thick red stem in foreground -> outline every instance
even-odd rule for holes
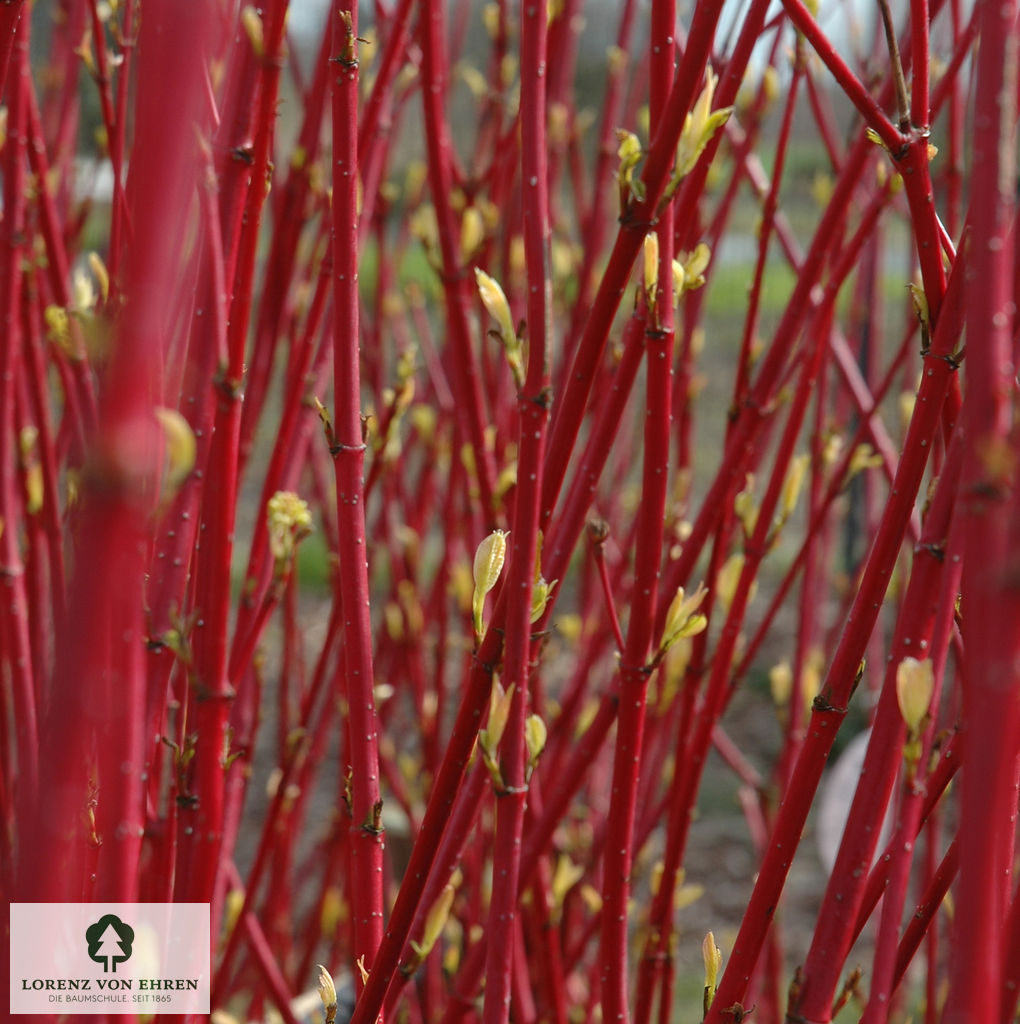
[[[333,325],[335,416],[331,449],[335,466],[340,567],[339,584],[343,618],[343,683],[339,690],[346,699],[348,747],[351,769],[351,861],[350,890],[354,919],[354,956],[369,964],[375,956],[383,935],[383,836],[379,779],[378,727],[373,690],[374,683],[363,478],[365,447],[361,410],[358,273],[358,176],[357,129],[358,119],[357,4],[349,8],[340,0],[332,7],[334,76],[332,95],[333,180]]]

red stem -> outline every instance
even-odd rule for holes
[[[519,925],[515,910],[518,898],[522,833],[528,780],[525,738],[531,641],[532,598],[540,516],[540,486],[544,465],[549,403],[549,363],[552,329],[552,288],[549,247],[549,201],[546,141],[546,112],[547,8],[542,4],[525,4],[521,7],[521,96],[524,241],[528,290],[527,313],[528,358],[526,375],[518,400],[520,420],[518,468],[510,542],[511,554],[504,588],[508,590],[503,663],[503,686],[515,688],[510,717],[502,743],[500,763],[505,792],[498,793],[493,858],[494,885],[491,905],[483,1024],[507,1024],[514,961],[523,949],[511,940]],[[516,968],[526,968],[522,958]]]
[[[548,417],[548,357],[551,320],[551,281],[549,277],[548,174],[545,144],[545,71],[547,36],[546,13],[542,7],[522,7],[522,120],[527,126],[522,134],[522,174],[524,178],[524,234],[526,269],[529,284],[528,311],[529,356],[527,376],[519,396],[520,450],[511,535],[512,552],[505,587],[509,589],[503,675],[506,685],[516,686],[509,724],[502,745],[501,770],[505,790],[498,793],[493,867],[500,884],[494,887],[489,927],[494,939],[489,945],[484,1020],[489,1024],[505,1021],[510,1010],[511,992],[525,963],[517,961],[523,948],[514,940],[519,933],[515,910],[520,866],[520,842],[527,786],[524,736],[528,694],[531,604],[539,515],[539,483],[545,448],[545,429]]]
[[[0,8],[0,93],[7,81],[10,63],[22,11],[24,4],[24,0],[10,0]]]
[[[363,479],[365,447],[361,417],[358,270],[358,121],[357,4],[349,10],[338,0],[330,9],[333,36],[332,181],[333,326],[335,411],[334,438],[331,443],[336,482],[340,601],[343,609],[344,669],[343,691],[348,705],[348,754],[352,768],[351,885],[354,925],[354,957],[372,963],[383,935],[383,836],[379,779],[378,729],[375,706]]]
[[[958,838],[954,838],[933,875],[904,931],[897,951],[894,983],[899,984],[911,963],[923,937],[928,932],[934,916],[940,908],[959,869],[960,847]],[[999,1019],[1008,1020],[1008,1016]]]
[[[548,447],[549,457],[542,502],[543,526],[548,522],[564,479],[567,462],[576,440],[613,319],[625,290],[624,285],[666,187],[678,139],[704,73],[722,6],[721,0],[706,0],[695,7],[687,48],[657,127],[643,170],[644,200],[631,202],[621,218],[621,226],[588,316],[552,423]]]
[[[911,58],[912,75],[911,88],[911,119],[913,126],[926,132],[929,122],[929,19],[928,0],[911,0],[910,6]]]
[[[230,576],[238,485],[238,454],[241,414],[241,391],[258,233],[266,194],[266,182],[273,135],[279,53],[282,42],[285,6],[281,1],[264,9],[266,59],[258,106],[259,132],[254,144],[251,173],[236,261],[237,274],[227,333],[227,363],[219,367],[215,386],[217,403],[208,471],[218,486],[207,489],[203,497],[200,529],[201,543],[196,560],[196,609],[199,616],[193,636],[195,685],[191,687],[196,740],[194,759],[193,795],[198,802],[180,815],[186,823],[180,848],[176,898],[200,902],[212,901],[223,837],[225,782],[224,761],[230,705],[234,695],[228,680]]]
[[[670,451],[673,345],[674,340],[672,288],[673,232],[672,207],[662,211],[657,229],[658,259],[656,290],[650,293],[647,279],[641,285],[648,310],[645,335],[647,352],[646,409],[644,424],[644,457],[641,504],[636,517],[638,523],[633,592],[626,641],[621,651],[620,698],[606,843],[603,860],[602,906],[599,954],[600,996],[605,1020],[624,1024],[629,1019],[627,993],[628,906],[631,868],[635,854],[634,827],[649,674],[648,659],[652,647],[662,552]],[[650,43],[651,111],[654,125],[663,116],[673,65],[674,4],[669,0],[653,3]],[[696,61],[687,50],[687,63]]]
[[[964,641],[967,654],[967,675],[963,693],[963,773],[960,790],[960,873],[950,989],[944,1022],[995,1020],[1002,997],[1005,913],[1009,903],[1014,846],[1018,752],[1020,748],[1020,592],[1011,576],[1016,554],[1018,510],[1017,481],[995,453],[1016,459],[1014,355],[1013,336],[1015,316],[1014,278],[1016,86],[1005,70],[1017,62],[1016,4],[1012,1],[978,7],[980,42],[977,61],[966,307],[968,385],[963,424],[967,443],[963,481],[966,547],[962,595]]]
[[[103,127],[106,133],[106,149],[108,153],[113,177],[113,192],[110,233],[109,270],[112,283],[117,281],[123,241],[122,236],[127,220],[127,206],[123,183],[122,165],[124,136],[124,125],[117,123],[111,91],[111,70],[113,66],[107,52],[105,29],[99,15],[97,0],[88,0],[92,31],[91,36],[95,51],[95,71],[93,75],[99,96]]]
[[[859,79],[841,58],[832,43],[822,31],[806,6],[799,0],[783,0],[785,10],[796,29],[802,33],[824,62],[835,79],[840,89],[854,105],[867,123],[877,132],[888,149],[894,152],[899,149],[903,141],[903,137]]]
[[[895,984],[896,949],[916,839],[924,813],[930,772],[926,768],[930,758],[934,729],[932,721],[926,730],[917,765],[917,775],[901,771],[901,797],[893,836],[888,845],[893,854],[887,859],[888,871],[875,947],[869,999],[862,1022],[874,1024],[885,1019]],[[935,687],[930,701],[933,711],[939,707],[943,675],[962,569],[960,554],[962,539],[957,519],[952,535],[944,542],[944,550],[938,546],[919,545],[912,573],[910,588],[904,599],[904,608],[910,608],[912,603],[923,604],[923,588],[940,588],[931,631],[931,658]],[[948,532],[946,507],[956,496],[962,459],[962,444],[954,443],[941,476],[951,481],[953,494],[949,501],[939,493],[929,513],[932,529],[925,534],[931,537],[939,527]]]
[[[443,36],[445,25],[445,0],[429,0],[420,17],[419,31],[422,35],[422,83],[430,188],[438,222],[442,264],[442,277],[451,343],[454,353],[455,387],[460,393],[454,407],[463,436],[472,448],[481,504],[481,518],[487,529],[495,523],[498,511],[493,497],[495,473],[493,455],[484,439],[484,416],[477,362],[471,343],[468,313],[467,279],[458,245],[460,234],[450,201],[453,184],[453,150],[443,106],[446,90],[446,57]]]
[[[772,843],[764,859],[730,959],[706,1022],[720,1024],[723,1007],[730,1007],[741,1000],[768,929],[791,864],[790,853],[800,835],[831,746],[859,677],[859,666],[878,613],[924,471],[934,432],[953,370],[944,357],[951,354],[959,331],[960,304],[946,304],[951,313],[939,322],[904,445],[890,499],[887,504],[844,630],[812,713],[811,724],[791,776],[792,781],[777,817]],[[819,926],[838,935],[845,926],[834,913],[827,917],[822,913]],[[963,276],[958,262],[952,279],[959,290]],[[816,1020],[825,1020],[830,1005],[818,1006]]]
[[[8,140],[3,153],[3,217],[0,226],[0,316],[4,328],[0,333],[0,517],[4,525],[0,540],[0,633],[4,638],[3,662],[7,663],[19,771],[17,798],[26,811],[37,804],[39,793],[39,717],[37,681],[33,679],[27,591],[18,533],[23,517],[18,492],[19,482],[13,455],[19,446],[16,425],[17,384],[22,376],[22,338],[20,313],[26,212],[25,133],[26,88],[28,84],[27,43],[27,23],[20,30],[13,61],[9,102]],[[9,31],[13,34],[18,22],[16,17]]]
[[[34,851],[32,861],[24,864],[26,890],[43,898],[79,892],[84,842],[77,830],[69,844],[66,832],[77,819],[88,777],[87,748],[96,743],[100,791],[97,820],[103,839],[95,896],[109,901],[134,899],[143,826],[144,628],[142,586],[156,465],[157,439],[152,407],[158,399],[156,375],[163,364],[167,315],[176,273],[176,253],[168,247],[144,245],[132,259],[129,294],[141,297],[127,304],[105,377],[98,433],[92,441],[84,507],[79,525],[81,541],[69,605],[70,636],[58,649],[55,695],[45,730],[47,749],[54,754],[41,783],[46,811],[25,836],[25,851]],[[138,176],[136,223],[145,239],[172,236],[191,184],[190,167],[202,45],[208,21],[202,16],[183,24],[166,2],[151,1],[141,35],[147,57],[140,71],[137,99],[138,129],[132,161]],[[182,116],[168,121],[160,115],[170,103]]]
[[[294,276],[298,244],[308,211],[311,173],[319,156],[323,114],[327,93],[331,37],[329,32],[324,32],[316,63],[315,77],[304,107],[304,119],[274,214],[276,220],[270,250],[266,258],[264,287],[255,321],[255,337],[253,341],[241,427],[241,468],[247,463],[255,430],[267,392],[291,282]]]

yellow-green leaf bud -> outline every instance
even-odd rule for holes
[[[919,660],[908,656],[901,661],[897,668],[896,677],[896,688],[898,704],[909,734],[915,736],[920,733],[929,709],[934,689],[933,665],[931,659]]]
[[[109,273],[103,260],[99,254],[95,252],[90,252],[88,256],[89,267],[99,284],[102,298],[105,304],[108,298],[110,282],[109,277]]]
[[[76,269],[72,275],[72,285],[73,309],[78,313],[85,313],[93,310],[97,299],[95,288],[89,276],[82,269]]]
[[[476,207],[471,206],[466,209],[462,218],[460,246],[462,260],[466,262],[479,250],[484,241],[485,231],[481,213]]]
[[[715,592],[724,611],[728,612],[735,596],[744,565],[744,554],[739,552],[730,556],[719,571],[716,583]],[[748,593],[748,601],[753,599],[757,588],[756,583],[752,583]]]
[[[514,683],[505,691],[498,680],[494,679],[490,696],[489,716],[485,728],[479,731],[478,744],[483,756],[484,762],[497,786],[503,786],[496,755],[497,750],[508,721],[515,689]]]
[[[880,146],[888,152],[888,148],[885,142],[877,131],[871,127],[867,127],[865,130],[866,137],[874,144]]]
[[[556,907],[561,907],[569,891],[583,878],[585,873],[584,868],[573,861],[567,853],[561,853],[557,860],[550,886],[553,902]]]
[[[532,605],[530,622],[535,623],[541,618],[545,611],[550,596],[559,580],[554,580],[550,582],[545,581],[541,576],[533,585],[532,596]]]
[[[496,530],[485,538],[479,545],[475,553],[472,572],[474,585],[472,604],[474,628],[477,636],[481,637],[483,624],[482,619],[485,596],[492,590],[499,578],[504,564],[507,544],[505,539],[508,535],[507,531]]]
[[[678,259],[674,258],[672,262],[673,286],[673,296],[674,306],[678,303],[685,290],[686,276],[684,266]]]
[[[318,992],[326,1014],[326,1021],[332,1021],[335,1017],[337,1006],[337,995],[334,981],[330,973],[321,963],[318,967],[318,975],[317,984]]]
[[[930,329],[930,310],[926,294],[923,288],[915,283],[911,282],[908,286],[914,311],[917,318],[921,325],[926,329]]]
[[[244,6],[240,13],[240,22],[252,46],[253,51],[258,58],[262,58],[265,52],[264,37],[264,28],[262,19],[258,11],[254,6],[249,4]]]
[[[46,326],[48,339],[58,346],[67,354],[71,355],[70,323],[67,310],[57,305],[48,305],[44,311],[44,319]]]
[[[691,883],[681,885],[675,890],[673,903],[674,909],[678,911],[693,904],[704,895],[705,890],[703,885],[695,883]]]
[[[810,461],[810,457],[807,453],[793,457],[783,484],[781,496],[779,515],[780,520],[785,522],[795,507]]]
[[[642,191],[641,184],[634,176],[634,171],[643,156],[643,150],[639,138],[633,133],[621,130],[616,133],[619,143],[617,152],[619,163],[617,173],[617,177],[621,206],[626,203],[630,195],[634,195],[640,198]]]
[[[454,902],[456,890],[452,883],[447,883],[427,915],[421,944],[414,944],[416,953],[423,959],[431,952],[442,933],[444,929]]]
[[[267,501],[267,521],[269,537],[270,551],[274,558],[278,573],[283,571],[292,559],[298,540],[312,530],[311,513],[306,502],[293,492],[287,491],[278,491]]]
[[[470,64],[460,64],[457,69],[460,76],[476,100],[484,99],[488,93],[489,89],[488,81],[479,69]]]
[[[707,243],[700,241],[690,253],[681,253],[679,258],[682,262],[684,273],[684,291],[690,291],[702,287],[706,281],[704,275],[711,259],[711,250]]]
[[[625,70],[629,60],[628,51],[614,44],[608,47],[606,53],[608,72],[611,75],[619,75]]]
[[[514,324],[508,300],[500,284],[493,278],[479,268],[475,268],[476,282],[479,294],[485,308],[498,325],[498,334],[506,354],[507,359],[518,385],[522,384],[524,376],[521,354],[521,346]]]
[[[196,455],[196,441],[194,433],[186,418],[177,410],[164,407],[156,407],[155,415],[164,433],[168,467],[168,477],[167,481],[171,494],[177,491],[194,467]]]
[[[525,724],[525,740],[528,753],[528,762],[529,772],[533,770],[546,744],[548,736],[548,730],[542,718],[536,714],[532,714],[527,717]]]
[[[757,522],[759,510],[754,500],[754,474],[747,473],[745,479],[745,487],[734,497],[734,512],[740,521],[746,538],[753,535]]]
[[[715,942],[713,933],[709,931],[704,938],[702,948],[705,971],[704,1008],[706,1015],[714,997],[722,961],[722,954]]]
[[[646,234],[644,239],[643,248],[644,264],[643,268],[644,280],[644,295],[650,313],[654,318],[658,284],[659,244],[657,235],[654,231]]]
[[[500,25],[500,5],[495,2],[486,3],[482,10],[482,17],[483,23],[490,40],[495,40],[498,36]]]
[[[786,707],[789,703],[793,686],[793,673],[789,660],[785,658],[770,668],[768,674],[772,699],[775,706],[781,709]]]

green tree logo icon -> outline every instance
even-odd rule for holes
[[[103,964],[104,973],[112,972],[116,974],[117,964],[127,961],[131,957],[134,930],[114,914],[106,914],[86,930],[86,940],[88,944],[88,955],[93,961]]]

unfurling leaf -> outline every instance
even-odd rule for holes
[[[493,752],[500,742],[508,720],[515,687],[514,683],[505,691],[498,681],[494,680],[490,700],[490,713],[486,729],[484,731]]]
[[[678,303],[684,293],[701,288],[705,283],[704,273],[707,268],[711,258],[711,251],[706,242],[700,242],[692,252],[682,252],[673,261],[673,291],[674,303]]]
[[[508,721],[515,689],[515,683],[505,690],[497,679],[493,679],[488,719],[485,728],[478,732],[478,745],[481,750],[484,762],[494,782],[498,787],[502,787],[503,783],[497,758],[497,751]]]
[[[658,649],[664,652],[680,639],[692,637],[704,631],[707,627],[707,617],[697,612],[708,592],[702,582],[691,596],[687,596],[683,587],[679,587],[667,612],[662,638]]]
[[[693,170],[701,155],[716,133],[726,122],[733,110],[732,106],[711,111],[711,106],[718,79],[710,67],[706,74],[706,81],[692,111],[687,114],[676,152],[676,160],[672,177],[666,191],[666,197],[672,196],[681,180]]]
[[[869,469],[881,466],[884,460],[880,454],[876,453],[870,444],[862,443],[855,448],[848,465],[846,483],[859,473]]]
[[[540,577],[533,585],[532,596],[531,623],[537,622],[545,612],[549,597],[559,580],[547,581]]]

